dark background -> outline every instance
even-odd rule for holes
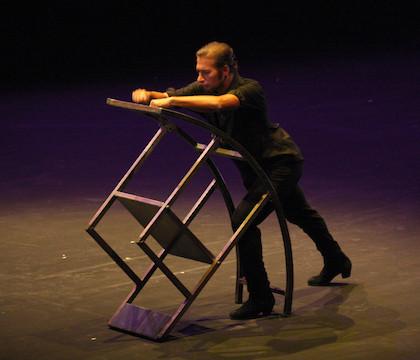
[[[418,173],[418,167],[409,166],[418,150],[418,116],[420,28],[420,4],[407,1],[367,1],[255,2],[249,5],[236,1],[197,2],[181,0],[169,2],[122,1],[118,2],[70,1],[15,4],[1,10],[0,19],[3,52],[1,58],[2,82],[1,112],[2,178],[9,197],[26,199],[45,196],[45,192],[71,196],[77,190],[80,196],[94,192],[103,195],[116,178],[129,164],[148,137],[149,128],[145,129],[146,123],[104,104],[107,96],[129,101],[133,89],[140,87],[162,91],[168,86],[181,86],[195,78],[195,50],[211,40],[226,41],[234,47],[242,75],[257,79],[264,87],[268,102],[270,119],[281,124],[293,136],[305,155],[307,178],[325,180],[325,168],[332,185],[337,186],[339,177],[364,186],[367,180],[361,175],[355,179],[348,171],[350,167],[368,169],[380,159],[383,164],[383,174],[376,168],[371,170],[375,178],[399,181],[398,173]],[[411,175],[407,175],[408,181],[415,185]],[[398,164],[398,170],[389,167]]]
[[[1,11],[1,31],[3,38],[2,72],[3,83],[10,87],[58,82],[90,81],[96,79],[128,78],[137,74],[154,72],[157,67],[169,69],[180,65],[193,67],[194,61],[194,51],[205,43],[215,39],[228,42],[234,47],[241,62],[261,64],[267,61],[287,62],[294,61],[302,56],[315,57],[330,55],[349,56],[353,54],[379,53],[383,54],[419,51],[420,32],[419,20],[420,6],[418,2],[402,1],[352,1],[270,2],[262,1],[249,3],[232,1],[219,1],[199,2],[180,0],[168,2],[134,1],[110,2],[84,1],[41,2],[36,5],[18,4]]]

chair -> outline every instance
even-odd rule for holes
[[[221,130],[188,114],[166,109],[158,108],[107,98],[108,105],[132,111],[156,121],[159,127],[155,134],[91,219],[86,230],[99,245],[134,283],[133,289],[114,314],[108,324],[112,328],[158,341],[166,339],[171,331],[203,289],[236,244],[238,240],[269,199],[274,205],[284,246],[286,277],[285,290],[272,287],[272,291],[284,296],[283,316],[290,315],[292,307],[293,281],[293,268],[292,253],[289,234],[280,203],[275,190],[269,179],[254,158],[237,142]],[[234,207],[232,199],[221,173],[212,159],[215,155],[248,162],[267,190],[243,222],[232,235],[218,254],[213,254],[188,227],[217,188],[220,190],[229,214],[233,215]],[[124,191],[133,174],[138,171],[163,138],[170,135],[178,135],[198,152],[197,159],[165,201],[160,201],[135,195]],[[151,264],[142,276],[138,275],[106,241],[96,228],[116,201],[121,203],[143,228],[136,242],[137,246],[151,259]],[[140,293],[158,268],[165,275],[185,298],[173,314],[169,315],[132,304],[134,300]],[[170,209],[200,167],[205,164],[210,170],[213,178],[185,218],[181,219]],[[165,264],[165,258],[169,255],[181,257],[208,264],[208,268],[191,292]],[[208,144],[199,143],[179,126],[174,123],[174,118],[205,130],[211,135]],[[236,303],[242,303],[243,285],[240,262],[237,252],[237,264],[235,298]],[[148,244],[148,240],[151,235],[163,249],[156,254]],[[229,149],[220,147],[221,143],[228,145]]]

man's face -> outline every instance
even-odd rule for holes
[[[223,88],[224,82],[226,78],[226,69],[220,69],[215,66],[215,60],[209,57],[197,57],[196,70],[198,74],[197,81],[207,91],[212,92],[216,92]]]

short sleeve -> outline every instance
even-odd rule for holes
[[[236,88],[229,91],[228,93],[236,96],[240,100],[241,107],[254,108],[260,108],[265,106],[265,100],[263,91],[261,85],[256,81],[249,81],[243,84],[242,84]]]

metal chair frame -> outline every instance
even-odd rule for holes
[[[293,292],[293,262],[290,238],[282,207],[275,189],[263,169],[244,147],[221,130],[203,121],[181,112],[112,99],[107,99],[108,105],[134,111],[157,121],[159,128],[152,138],[91,219],[86,230],[99,245],[134,283],[134,287],[107,324],[112,328],[158,341],[166,338],[200,293],[266,203],[270,200],[274,206],[284,246],[286,277],[285,290],[272,287],[272,291],[284,296],[283,316],[291,315]],[[230,194],[221,173],[211,158],[213,154],[247,162],[264,185],[267,191],[261,198],[217,255],[213,255],[188,228],[189,225],[216,189],[220,190],[231,218],[235,208]],[[165,201],[162,202],[127,193],[124,189],[132,177],[136,173],[167,133],[175,133],[200,153],[197,159]],[[102,237],[95,228],[117,199],[144,227],[136,243],[153,262],[141,278],[133,270]],[[185,298],[172,315],[168,315],[132,304],[157,269],[161,270]],[[214,177],[187,215],[182,221],[171,211],[171,207],[197,171],[205,162]],[[163,262],[168,253],[209,264],[209,267],[191,292]],[[171,120],[172,117],[206,130],[212,135],[208,144],[200,144]],[[243,287],[240,260],[237,251],[237,263],[235,297],[235,303],[242,303]],[[162,250],[157,254],[147,245],[146,240],[151,234],[161,244]],[[220,148],[220,143],[227,144],[230,149]]]

